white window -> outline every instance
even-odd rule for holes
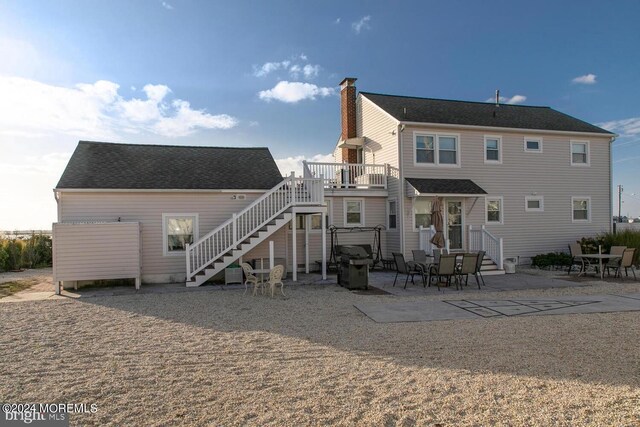
[[[394,229],[394,231],[397,227],[397,200],[395,199],[390,199],[387,203],[387,212],[388,216],[387,225],[387,229]]]
[[[542,153],[543,149],[542,148],[543,141],[542,138],[534,137],[525,137],[524,140],[524,152]]]
[[[198,214],[162,214],[163,224],[163,252],[164,256],[180,255],[184,256],[186,245],[194,243],[198,238]]]
[[[571,201],[572,203],[572,222],[590,222],[590,197],[572,197]]]
[[[485,163],[502,163],[501,150],[501,137],[497,136],[484,136],[485,152]]]
[[[578,166],[587,166],[590,164],[589,153],[589,142],[585,141],[571,141],[571,165]]]
[[[306,221],[306,215],[298,214],[296,216],[296,231],[304,230],[305,229]],[[293,229],[291,221],[289,223],[289,230]]]
[[[544,200],[543,196],[525,196],[525,212],[544,212]]]
[[[429,228],[432,224],[432,199],[423,197],[416,197],[413,201],[413,206],[414,228],[416,230],[422,226],[424,228]]]
[[[415,163],[417,165],[452,166],[458,166],[460,163],[459,135],[431,134],[426,134],[414,133]]]
[[[503,224],[503,197],[486,197],[486,222],[493,224]]]
[[[364,199],[344,199],[344,223],[346,227],[353,226],[364,226]]]

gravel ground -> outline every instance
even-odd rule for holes
[[[447,425],[640,425],[640,312],[624,313],[522,317],[416,323],[376,324],[352,306],[356,302],[393,300],[400,297],[356,295],[336,286],[291,286],[285,299],[243,295],[242,290],[135,295],[1,304],[0,309],[0,378],[0,402],[38,402],[97,403],[97,413],[71,416],[72,425]],[[588,287],[500,293],[500,299],[534,295],[541,296],[640,292],[640,283],[590,282]],[[497,293],[475,294],[474,298],[495,298]],[[438,299],[442,296],[412,297],[412,299]]]

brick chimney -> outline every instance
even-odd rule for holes
[[[341,136],[341,140],[344,141],[350,138],[354,138],[357,136],[356,127],[356,89],[355,84],[356,78],[351,78],[347,77],[340,83],[341,91],[341,123],[342,127]],[[342,162],[357,163],[357,151],[354,149],[342,148]]]

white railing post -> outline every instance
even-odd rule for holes
[[[324,186],[325,188],[324,181],[324,174],[320,174],[319,179],[320,179],[319,184],[319,194],[320,192],[319,201],[320,203],[324,204]]]
[[[235,247],[238,240],[237,239],[237,215],[238,214],[234,213],[232,215],[232,242],[233,242],[232,246]]]
[[[295,173],[293,170],[290,175],[290,179],[291,197],[291,203],[294,204],[295,204]]]
[[[190,251],[190,246],[187,242],[185,249],[186,255],[186,281],[189,281],[191,278],[191,268],[190,263],[191,265],[190,258],[191,260]]]
[[[384,165],[382,176],[383,181],[384,189],[387,189],[388,187],[388,176],[387,171],[389,167],[389,165],[390,164],[386,163]]]
[[[481,249],[486,252],[485,235],[485,227],[483,224],[481,227]]]
[[[307,161],[305,160],[302,161],[303,169],[303,177],[306,178],[311,178],[312,176],[312,175],[307,164]]]
[[[499,241],[499,258],[498,267],[501,271],[503,268],[503,259],[504,261],[503,254],[503,238],[499,238],[498,243]]]

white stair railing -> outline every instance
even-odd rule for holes
[[[475,251],[484,250],[489,258],[497,265],[498,269],[502,270],[504,257],[503,250],[503,238],[498,238],[492,234],[482,225],[480,229],[474,228],[471,224],[469,227],[469,234],[470,238],[469,247],[470,251]]]
[[[435,234],[435,227],[432,225],[426,228],[420,225],[419,234],[419,248],[424,251],[429,255],[433,255],[433,250],[437,247],[430,242]]]
[[[238,247],[240,243],[248,238],[266,225],[287,209],[293,206],[323,204],[324,200],[324,194],[323,177],[316,178],[296,178],[293,173],[280,183],[239,212],[234,214],[231,218],[186,248],[186,273],[187,281],[191,280],[195,274],[201,271],[225,254]]]

